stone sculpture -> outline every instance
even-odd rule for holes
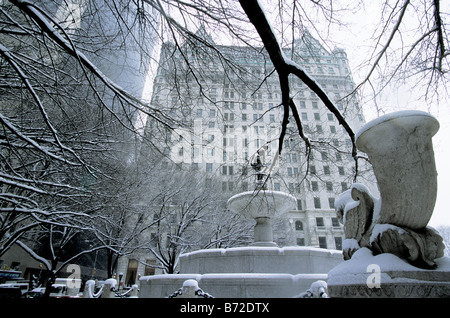
[[[433,229],[427,226],[433,212],[437,190],[437,176],[431,138],[439,129],[439,122],[428,113],[417,111],[403,111],[383,116],[367,124],[358,132],[356,142],[357,148],[367,154],[373,168],[380,192],[380,198],[375,198],[363,184],[353,184],[351,188],[342,194],[336,202],[337,217],[344,225],[345,239],[343,245],[344,259],[348,260],[361,247],[368,247],[374,254],[391,253],[409,261],[413,266],[429,269],[436,268],[435,259],[443,257],[444,247],[442,237]]]

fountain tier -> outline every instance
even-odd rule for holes
[[[254,230],[254,246],[278,246],[273,241],[273,233],[271,223],[271,218],[277,217],[290,210],[295,210],[297,200],[292,196],[283,192],[262,190],[256,190],[241,193],[231,197],[228,201],[228,208],[234,212],[239,213],[246,217],[255,219],[256,223]]]
[[[343,261],[341,251],[323,249],[319,248],[294,246],[281,248],[275,247],[248,246],[235,248],[202,250],[180,255],[180,274],[143,276],[140,280],[140,298],[161,298],[166,297],[178,290],[186,280],[192,279],[196,281],[201,289],[215,297],[222,298],[288,298],[296,296],[308,289],[312,283],[318,280],[327,280],[327,272]]]

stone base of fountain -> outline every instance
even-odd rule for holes
[[[437,268],[432,270],[418,268],[413,266],[406,261],[390,253],[385,253],[374,256],[370,250],[366,248],[362,248],[353,255],[351,259],[342,263],[328,273],[328,293],[330,297],[355,298],[450,298],[450,257],[444,257],[436,259]]]
[[[178,290],[186,280],[193,279],[197,281],[200,288],[212,296],[220,298],[280,298],[293,297],[305,291],[317,280],[327,280],[327,272],[342,262],[342,251],[331,250],[309,247],[268,247],[251,246],[235,248],[202,250],[184,254],[180,258],[180,274],[144,276],[140,280],[140,298],[161,298],[166,297]]]

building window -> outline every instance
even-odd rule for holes
[[[292,167],[288,167],[287,169],[287,173],[289,177],[292,177],[293,176],[293,172]]]
[[[314,200],[314,206],[316,209],[320,209],[321,208],[321,204],[320,199],[319,197],[315,197]]]
[[[327,191],[333,191],[333,186],[332,182],[326,182],[326,187]]]
[[[321,125],[316,125],[316,129],[317,133],[322,134],[323,133],[323,129]]]
[[[297,238],[296,241],[297,241],[297,245],[300,246],[305,246],[305,239],[303,238]]]
[[[319,247],[322,248],[326,249],[327,247],[326,237],[319,237]]]
[[[299,210],[299,211],[303,210],[302,206],[302,202],[299,198],[297,201],[297,210]]]
[[[294,192],[294,183],[290,183],[288,184],[288,188],[291,194],[292,193]]]
[[[317,227],[324,227],[324,221],[323,217],[316,217],[316,223]]]
[[[280,191],[280,183],[274,183],[274,190],[276,191]]]
[[[330,209],[334,209],[335,207],[335,198],[331,197],[329,199],[328,197],[329,207]]]
[[[206,172],[212,172],[212,170],[213,164],[211,163],[206,163]]]
[[[317,191],[319,190],[318,183],[317,181],[312,181],[311,183],[311,187],[312,191]]]
[[[342,250],[342,237],[335,237],[335,246],[336,250]]]
[[[323,167],[324,171],[325,176],[326,175],[330,175],[330,167],[329,166],[325,166]]]
[[[295,230],[298,231],[303,231],[303,224],[302,222],[298,220],[299,221],[295,221]]]
[[[340,227],[340,225],[339,221],[337,217],[332,217],[332,226],[335,227]]]
[[[147,259],[146,262],[147,265],[145,266],[144,275],[144,276],[155,275],[155,270],[156,262],[155,260],[151,260]]]

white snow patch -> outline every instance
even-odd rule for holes
[[[415,116],[426,116],[430,117],[435,118],[435,117],[428,113],[423,111],[411,110],[406,110],[402,111],[399,111],[387,114],[379,117],[367,123],[362,127],[359,129],[355,136],[355,140],[357,140],[362,134],[370,129],[375,126],[383,122],[395,119],[396,118]]]
[[[372,233],[370,237],[370,243],[373,243],[378,236],[383,234],[385,231],[390,230],[398,231],[400,235],[401,234],[403,234],[406,232],[403,229],[394,225],[388,224],[376,224],[373,229]]]
[[[192,279],[189,279],[183,282],[183,287],[193,287],[198,289],[198,282],[196,280]]]
[[[345,207],[348,202],[354,201],[351,196],[351,190],[352,189],[344,191],[336,200],[335,203],[335,209],[338,210],[344,210]]]
[[[383,283],[390,282],[395,282],[418,281],[410,278],[392,278],[386,273],[396,271],[411,272],[426,271],[424,272],[441,271],[446,271],[450,272],[450,257],[443,257],[435,260],[438,266],[436,270],[430,270],[418,268],[408,263],[407,261],[400,258],[393,254],[385,253],[374,256],[368,248],[364,247],[354,253],[351,259],[340,264],[328,272],[328,278],[327,282],[328,286],[333,285],[339,285],[343,284],[347,285],[356,284],[366,284],[368,275],[372,274],[372,271],[368,270],[369,265],[377,264],[380,268],[381,280]]]
[[[370,192],[367,186],[363,184],[359,183],[354,183],[351,185],[351,189],[356,189],[361,192],[362,192],[369,194],[373,199],[373,197]]]
[[[353,238],[349,239],[345,239],[342,244],[342,246],[343,250],[347,250],[350,249],[350,250],[354,249],[358,249],[360,248],[359,244],[357,240]]]
[[[104,284],[107,285],[107,284],[111,285],[111,288],[114,288],[116,286],[117,282],[117,280],[112,278],[105,280]]]

